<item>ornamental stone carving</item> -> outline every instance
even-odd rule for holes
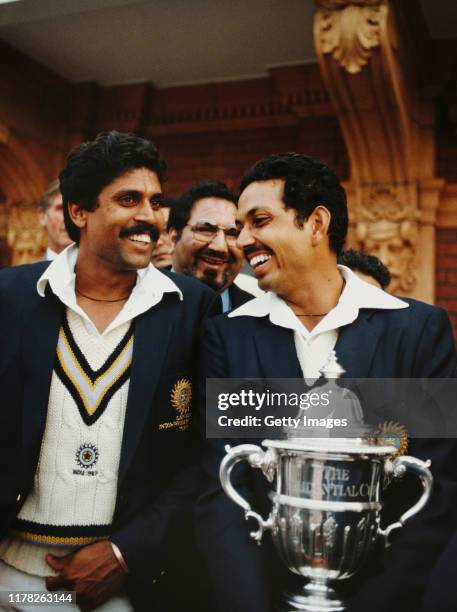
[[[380,36],[386,20],[387,12],[387,6],[384,0],[316,0],[319,8],[316,14],[315,23],[315,40],[317,48],[324,54],[331,53],[334,59],[351,74],[359,73],[369,60],[371,49],[380,45]]]
[[[11,265],[15,265],[32,262],[38,260],[43,255],[44,247],[44,236],[43,231],[39,224],[36,204],[32,202],[19,202],[9,206],[7,237],[7,241],[11,254]]]
[[[398,197],[394,190],[388,187],[377,187],[371,190],[365,203],[358,207],[355,231],[357,239],[362,249],[377,256],[388,268],[392,276],[392,280],[388,290],[392,292],[409,293],[414,289],[417,283],[416,253],[419,228],[419,220],[420,214],[415,206],[406,203]]]

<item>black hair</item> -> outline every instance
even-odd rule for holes
[[[317,206],[322,205],[326,207],[332,215],[328,232],[330,247],[338,256],[342,250],[348,227],[348,215],[346,195],[337,175],[326,165],[322,161],[303,154],[293,153],[282,153],[268,156],[259,161],[246,172],[240,183],[240,193],[252,182],[280,179],[285,180],[283,199],[286,208],[296,209],[296,221],[300,228]]]
[[[211,197],[217,198],[229,201],[237,205],[237,198],[228,188],[223,182],[217,181],[204,181],[192,187],[186,191],[176,200],[171,208],[168,223],[168,229],[174,228],[177,232],[179,236],[189,220],[194,203],[201,199]]]
[[[91,211],[95,210],[98,205],[97,198],[101,191],[114,180],[128,171],[139,168],[146,168],[156,173],[161,184],[165,180],[166,164],[157,148],[149,141],[133,134],[113,131],[98,134],[95,140],[83,143],[69,154],[65,167],[59,175],[60,184],[63,200],[65,226],[70,237],[75,242],[79,241],[80,231],[70,218],[68,203],[77,203],[86,210]]]
[[[357,271],[372,277],[381,285],[382,289],[385,289],[389,284],[391,280],[391,275],[388,269],[379,258],[366,252],[350,249],[342,252],[338,260],[338,263],[346,266],[352,270]]]

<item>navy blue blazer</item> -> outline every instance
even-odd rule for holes
[[[395,544],[381,554],[375,556],[363,575],[357,575],[353,581],[355,590],[349,610],[360,612],[417,610],[425,578],[456,524],[457,516],[457,490],[455,473],[456,447],[452,441],[436,440],[416,440],[411,442],[409,453],[424,459],[431,458],[436,479],[433,497],[427,508],[399,532]],[[207,492],[197,501],[196,522],[198,544],[207,561],[207,569],[213,588],[213,610],[220,612],[271,612],[278,583],[291,577],[281,567],[267,539],[259,549],[249,538],[249,528],[244,519],[242,510],[225,496],[218,481],[218,469],[224,454],[224,444],[244,443],[248,440],[207,440],[203,463],[207,479]],[[341,328],[335,349],[339,360],[350,378],[399,378],[455,377],[456,371],[456,355],[448,316],[444,310],[413,300],[408,300],[409,309],[393,310],[363,309],[354,323]],[[267,318],[240,317],[232,318],[223,315],[207,322],[204,339],[202,371],[206,377],[301,378],[302,374],[296,353],[292,331],[271,324]],[[251,501],[253,506],[267,515],[265,480],[256,470],[243,469],[239,465],[236,481],[242,495]],[[384,501],[386,512],[397,517],[410,492],[417,494],[416,484],[410,481],[388,491],[390,497]]]
[[[252,294],[240,288],[236,284],[232,283],[232,284],[229,288],[229,292],[231,304],[231,309],[233,310],[239,307],[248,301],[252,300],[254,297]]]
[[[457,530],[440,557],[429,579],[420,612],[455,612],[457,609],[457,592],[456,588],[457,580]]]
[[[159,428],[160,423],[174,420],[177,414],[170,401],[170,392],[180,378],[196,379],[196,355],[201,323],[207,316],[221,311],[218,296],[199,281],[167,272],[183,293],[184,299],[180,300],[177,294],[165,294],[162,301],[135,319],[135,335],[131,373],[118,477],[118,488],[111,540],[118,545],[129,567],[129,580],[137,600],[151,604],[155,598],[151,592],[153,581],[167,566],[167,560],[175,551],[170,550],[170,535],[186,503],[191,499],[200,483],[197,469],[193,433],[175,428]],[[7,532],[33,483],[45,424],[49,392],[59,330],[63,314],[63,305],[49,290],[43,299],[37,294],[36,283],[49,261],[7,269],[0,272],[0,383],[1,395],[0,428],[1,446],[5,459],[0,466],[0,537]]]

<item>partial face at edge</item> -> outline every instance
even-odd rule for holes
[[[173,262],[174,243],[173,242],[170,235],[167,230],[167,225],[170,212],[170,207],[163,207],[161,211],[163,218],[163,227],[159,238],[152,254],[152,262],[156,268],[167,268],[172,266]]]
[[[61,193],[55,193],[50,199],[50,203],[48,207],[45,211],[40,211],[39,215],[41,225],[44,227],[47,234],[48,246],[51,250],[58,254],[72,242],[66,230],[64,222],[62,198]]]

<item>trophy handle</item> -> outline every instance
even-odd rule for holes
[[[250,504],[236,491],[231,482],[231,473],[235,465],[243,461],[247,461],[251,467],[261,469],[269,481],[273,480],[276,463],[276,453],[271,449],[265,451],[256,445],[248,444],[243,444],[232,448],[226,446],[227,453],[221,463],[219,474],[220,480],[223,488],[228,497],[244,510],[245,519],[254,518],[258,524],[258,530],[250,533],[250,537],[260,545],[264,530],[273,528],[273,522],[270,515],[266,521],[260,515],[252,510]]]
[[[408,471],[412,472],[420,478],[423,489],[422,495],[418,501],[400,516],[399,520],[389,525],[383,530],[378,527],[378,532],[384,539],[384,543],[386,547],[390,546],[390,535],[393,531],[402,527],[404,523],[418,513],[426,504],[431,496],[433,485],[433,477],[429,469],[431,463],[430,459],[425,462],[411,456],[402,456],[397,458],[392,462],[387,462],[386,470],[394,477],[401,477]]]

